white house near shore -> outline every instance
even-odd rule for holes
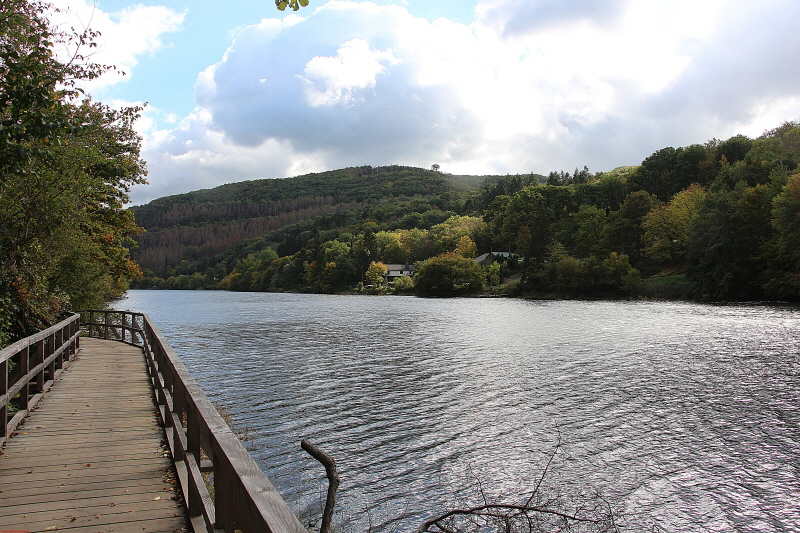
[[[415,266],[412,264],[386,264],[387,270],[385,277],[388,283],[392,281],[403,276],[413,276],[415,271]]]
[[[510,252],[489,252],[481,255],[475,258],[476,262],[484,266],[488,266],[494,263],[496,258],[501,257],[507,259],[511,256]]]

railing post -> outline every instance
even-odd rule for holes
[[[61,348],[65,343],[68,337],[67,334],[66,327],[58,329],[56,333],[57,337],[57,349]],[[61,350],[61,354],[59,357],[61,360],[63,366],[64,362],[70,359],[68,350]]]
[[[159,371],[163,384],[158,390],[158,402],[164,406],[166,414],[164,422],[165,428],[172,427],[173,423],[170,411],[175,409],[175,393],[169,385],[171,382],[171,370],[168,365],[163,365],[159,364]],[[171,408],[167,399],[167,393],[171,396],[173,404]]]
[[[44,340],[43,340],[36,343],[35,350],[35,365],[43,364],[44,360]],[[45,368],[43,367],[37,375],[37,386],[38,392],[43,392],[45,383]]]
[[[179,421],[183,420],[184,413],[186,413],[186,403],[184,395],[186,394],[185,390],[179,386],[176,386],[173,390],[173,413],[168,413],[168,415],[174,414],[175,418]],[[181,423],[179,428],[173,425],[173,435],[175,442],[173,457],[174,461],[184,461],[186,454],[180,439],[179,432],[183,432],[185,431]],[[170,420],[172,423],[172,416],[169,416]]]
[[[192,409],[186,409],[186,428],[185,428],[187,444],[186,449],[186,456],[191,455],[195,463],[199,465],[201,462],[199,425],[195,420],[197,413]],[[188,508],[190,516],[194,517],[203,515],[203,503],[198,490],[194,485],[201,480],[195,480],[194,479],[194,483],[189,483],[193,486],[189,489]],[[185,457],[187,464],[189,458]]]
[[[79,333],[81,328],[81,318],[79,314],[74,322],[72,335],[78,334],[75,339],[74,343],[71,349],[73,354],[76,354],[80,346],[80,337]]]
[[[165,363],[163,358],[162,361],[159,365],[159,369],[163,380],[163,388],[161,401],[168,407],[166,399],[166,394],[169,393],[173,400],[173,409],[174,407],[175,396],[174,385],[174,380],[171,366]]]
[[[54,337],[51,335],[43,339],[42,342],[44,345],[44,357],[47,358],[54,352]],[[48,365],[48,372],[50,381],[55,381],[56,364],[56,360],[52,359]]]
[[[7,403],[3,401],[0,407],[0,422],[3,422],[0,426],[0,443],[4,443],[6,438],[8,420]],[[8,361],[6,360],[0,362],[0,394],[5,395],[8,391]]]
[[[223,530],[226,533],[235,533],[235,517],[234,513],[235,505],[233,494],[233,483],[232,474],[229,470],[229,466],[227,462],[219,458],[215,454],[213,459],[214,471],[214,489],[215,529]]]
[[[20,353],[20,377],[24,377],[28,374],[30,366],[30,345],[27,345]],[[30,385],[27,379],[20,393],[20,408],[27,410],[30,408],[29,401],[30,403]]]

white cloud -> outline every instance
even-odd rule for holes
[[[482,23],[489,25],[500,34],[507,35],[530,33],[544,28],[567,27],[575,22],[587,22],[600,26],[614,25],[629,2],[627,0],[484,0],[477,5],[476,12]]]
[[[99,9],[90,0],[54,0],[52,4],[61,11],[51,15],[51,21],[64,30],[73,29],[79,33],[87,29],[101,32],[95,40],[97,47],[92,49],[84,48],[80,53],[89,55],[92,62],[105,65],[114,65],[118,73],[110,72],[92,81],[82,82],[83,87],[94,93],[99,93],[103,89],[122,81],[131,75],[141,56],[154,53],[165,46],[162,38],[165,33],[175,32],[181,29],[185,15],[163,6],[150,6],[138,5],[126,8],[116,13],[107,13]],[[75,49],[59,51],[63,55],[68,56],[73,54]]]
[[[438,162],[445,171],[464,173],[542,172],[587,165],[593,170],[608,170],[618,165],[636,164],[655,150],[668,145],[678,146],[743,132],[754,135],[782,120],[800,118],[800,68],[794,59],[800,55],[800,35],[791,28],[800,8],[788,0],[756,5],[736,0],[632,0],[615,2],[483,0],[476,9],[478,17],[472,26],[413,17],[403,7],[331,1],[302,18],[270,19],[242,29],[221,60],[201,73],[196,83],[197,111],[174,130],[156,134],[147,142],[152,193],[140,192],[137,201],[217,183],[265,177],[281,177],[351,165],[401,163],[426,167]]]
[[[355,101],[358,90],[375,87],[376,77],[385,70],[381,60],[392,62],[394,58],[391,51],[381,52],[371,50],[369,42],[362,39],[352,39],[342,44],[337,53],[337,57],[317,56],[307,62],[301,78],[307,83],[305,90],[307,102],[311,107],[326,106],[340,104],[347,105]]]

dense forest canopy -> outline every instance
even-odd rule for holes
[[[130,279],[139,275],[139,268],[129,257],[130,237],[139,232],[131,212],[124,209],[131,184],[144,183],[145,165],[139,158],[139,139],[131,127],[140,109],[134,108],[115,110],[86,98],[76,86],[78,80],[92,79],[110,68],[89,63],[86,56],[95,36],[89,31],[77,35],[52,30],[46,16],[53,8],[45,3],[16,0],[0,0],[0,346],[54,322],[64,311],[102,305],[107,299],[124,294]],[[73,51],[70,62],[59,61],[54,52],[55,46]]]
[[[413,281],[404,279],[375,288],[375,272],[384,272],[387,264],[416,264],[417,294],[461,294],[503,285],[502,291],[554,297],[652,297],[714,299],[800,299],[800,201],[799,197],[800,124],[788,122],[753,139],[741,135],[684,147],[659,149],[637,165],[592,174],[588,168],[527,175],[485,177],[476,189],[474,177],[453,178],[436,171],[403,167],[360,167],[282,180],[260,180],[165,198],[135,209],[139,221],[151,231],[140,237],[139,259],[147,274],[138,287],[187,288],[217,288],[234,290],[335,292],[352,290],[393,291],[400,282],[403,293],[411,290]],[[493,251],[506,251],[481,267],[480,283],[462,259]]]

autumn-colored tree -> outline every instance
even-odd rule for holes
[[[365,274],[365,283],[375,286],[381,286],[384,282],[385,276],[388,270],[386,265],[384,263],[372,261]]]
[[[131,127],[140,109],[115,110],[82,97],[75,85],[77,80],[95,78],[107,68],[87,63],[82,51],[91,47],[92,32],[75,35],[61,34],[52,29],[47,20],[49,4],[19,0],[0,0],[0,345],[53,322],[65,310],[95,306],[124,292],[130,279],[140,274],[137,266],[129,260],[126,246],[131,236],[139,231],[130,212],[124,210],[131,184],[144,183],[145,165],[139,158],[140,140]],[[53,51],[56,45],[74,50],[72,62],[60,62]]]
[[[283,11],[288,7],[295,11],[299,10],[300,6],[305,7],[309,5],[309,0],[275,0],[276,8]]]
[[[477,256],[477,246],[469,236],[465,235],[466,236],[462,236],[455,248],[454,253],[463,257],[473,259]]]

